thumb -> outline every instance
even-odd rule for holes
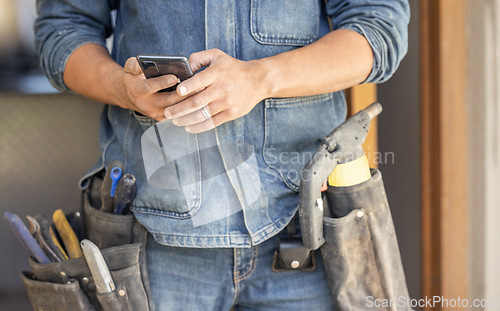
[[[142,73],[142,71],[136,58],[135,57],[132,57],[128,58],[125,64],[124,69],[125,72],[136,75]]]

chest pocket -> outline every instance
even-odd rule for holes
[[[255,40],[262,44],[302,46],[307,45],[317,40],[319,32],[320,14],[320,0],[252,0],[251,5],[251,33]]]

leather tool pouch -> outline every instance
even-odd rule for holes
[[[30,258],[29,262],[33,272],[22,272],[21,278],[26,288],[29,297],[35,311],[56,310],[93,310],[97,311],[134,310],[151,310],[151,299],[148,276],[146,266],[146,256],[145,251],[147,232],[135,219],[133,215],[119,215],[102,212],[92,206],[89,199],[92,189],[88,188],[83,194],[82,211],[67,214],[68,220],[79,237],[89,239],[99,247],[113,278],[116,288],[112,293],[98,294],[89,268],[84,257],[45,264],[38,263]]]
[[[272,268],[274,272],[279,272],[291,270],[312,271],[316,269],[316,262],[314,252],[304,247],[302,242],[302,238],[297,236],[295,225],[295,217],[287,227],[287,231],[288,237],[279,239],[278,244],[279,242],[278,250],[275,251]]]
[[[381,174],[378,170],[372,170],[372,178],[365,182],[351,187],[330,187],[323,195],[326,199],[326,203],[324,222],[324,235],[326,242],[321,247],[321,251],[336,310],[367,310],[367,297],[381,301],[397,301],[400,297],[409,298],[408,291],[395,230]],[[394,306],[382,307],[376,310],[396,310]],[[395,307],[399,310],[411,310],[411,306]]]

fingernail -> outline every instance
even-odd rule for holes
[[[164,114],[167,119],[172,119],[172,115],[170,111],[166,110],[165,109]]]
[[[184,86],[180,86],[178,89],[180,95],[185,95],[187,92],[187,88]]]
[[[171,84],[175,84],[178,80],[177,78],[173,77],[169,77],[167,81],[167,83]]]

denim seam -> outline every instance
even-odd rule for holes
[[[172,236],[177,237],[200,238],[199,237],[201,236],[197,235],[192,235],[182,234],[172,233],[166,234],[163,232],[158,232],[150,230],[148,230],[150,233],[155,234]],[[246,237],[245,233],[240,235],[236,234],[225,234],[223,235],[203,235],[203,238],[211,238],[230,237]]]
[[[251,247],[251,241],[249,237],[243,236],[235,237],[244,241],[239,243],[226,236],[219,237],[201,236],[182,236],[178,237],[172,236],[168,234],[158,234],[151,232],[155,239],[159,244],[164,245],[178,247],[203,248],[247,248]]]
[[[174,211],[170,211],[152,207],[146,207],[134,205],[132,206],[131,210],[136,213],[143,214],[151,215],[161,217],[165,217],[173,219],[178,219],[185,220],[193,217],[198,211],[201,206],[201,203],[197,208],[183,213],[176,212]]]
[[[298,191],[298,187],[297,187],[293,184],[289,184],[287,180],[280,170],[270,164],[265,155],[266,151],[266,147],[269,135],[268,116],[268,111],[267,102],[267,98],[264,103],[265,103],[264,108],[264,140],[262,154],[263,159],[266,165],[270,168],[276,171],[279,175],[288,188],[296,192]]]
[[[252,239],[253,241],[253,237],[259,236],[263,236],[266,237],[273,232],[279,230],[279,228],[274,221],[266,226],[261,228],[257,231],[252,234]],[[259,238],[262,239],[262,238],[263,237]]]
[[[302,106],[308,105],[312,103],[320,101],[331,100],[333,96],[333,93],[326,93],[322,94],[308,96],[297,97],[287,98],[269,98],[265,100],[265,108],[284,108]]]
[[[235,289],[233,299],[233,306],[236,305],[239,295],[239,291],[238,293],[239,288],[238,283],[239,285],[239,280],[236,279],[234,275],[238,274],[237,273],[236,267],[237,257],[237,250],[233,248],[233,281]]]
[[[256,247],[252,247],[252,252],[251,265],[250,269],[246,272],[244,274],[240,275],[239,271],[236,271],[236,275],[235,278],[237,281],[241,281],[251,276],[255,271],[257,263],[258,252],[258,248]]]

